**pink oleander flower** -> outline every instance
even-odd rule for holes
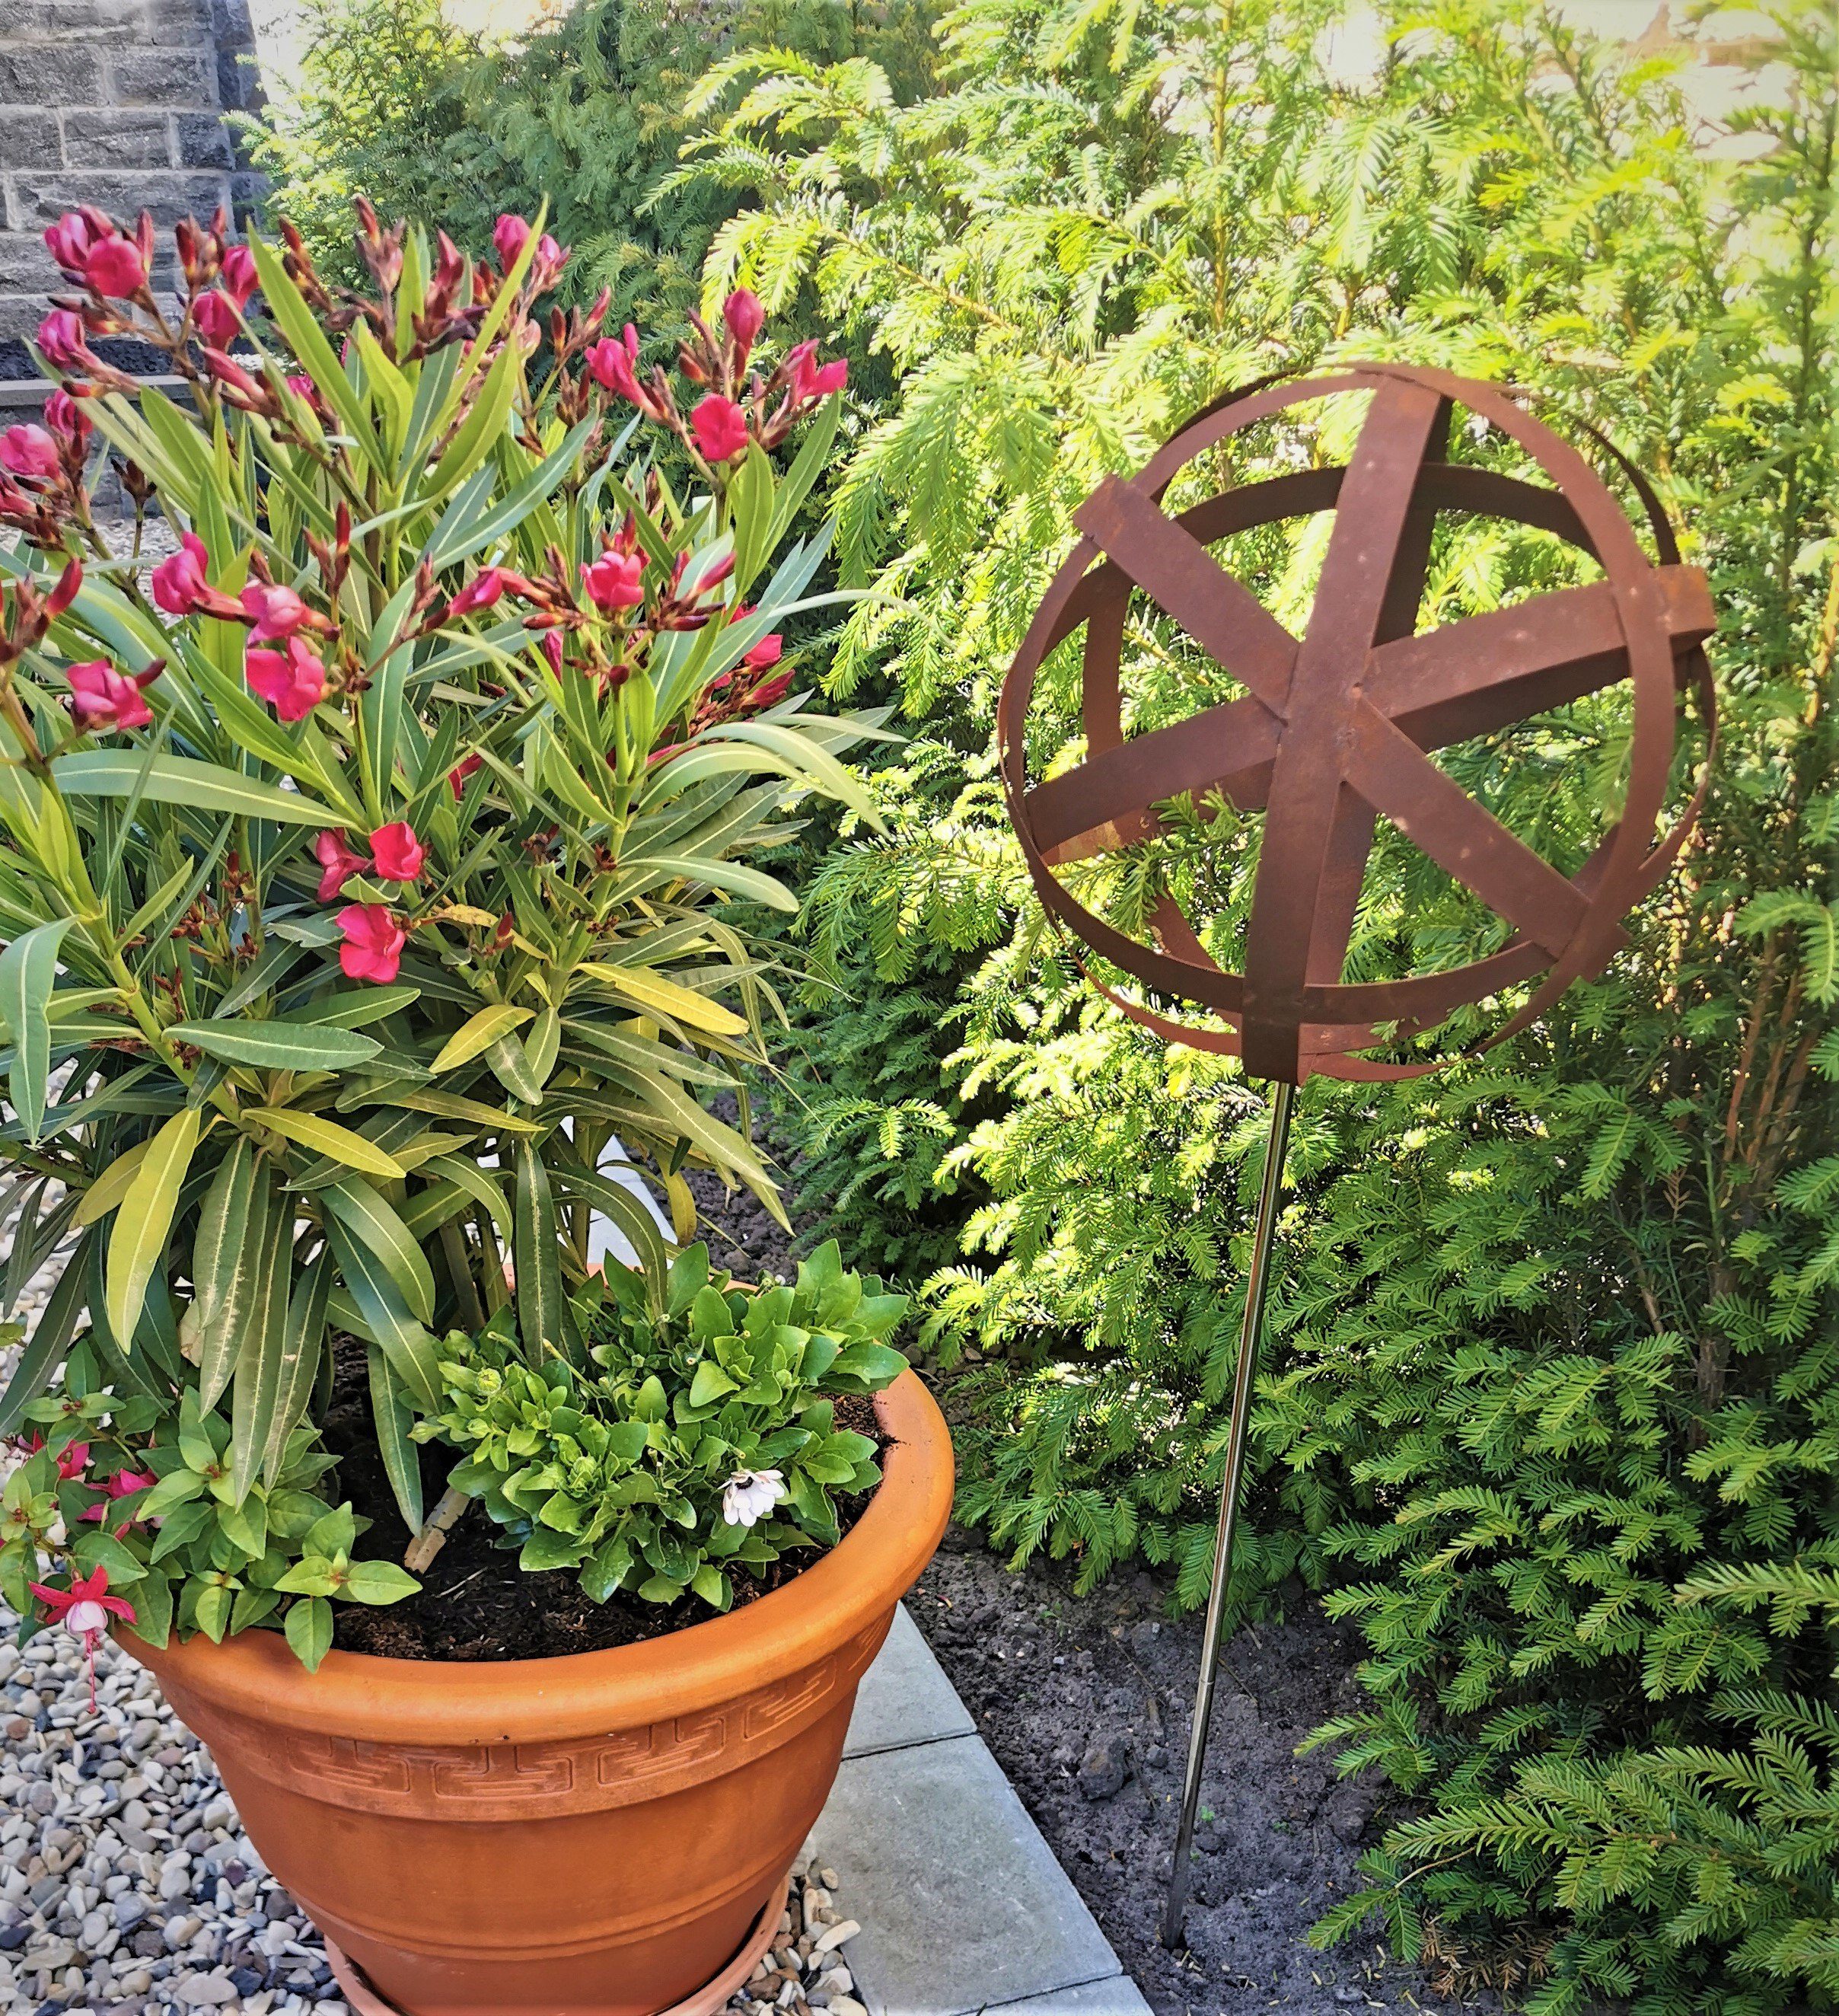
[[[757,1471],[740,1471],[730,1478],[724,1488],[722,1512],[724,1520],[732,1525],[750,1528],[771,1512],[774,1506],[786,1496],[782,1472],[776,1468]]]
[[[289,638],[283,652],[251,647],[245,659],[245,676],[251,689],[275,707],[280,720],[290,722],[302,719],[326,697],[326,682],[325,667],[317,655],[298,635]]]
[[[45,402],[43,416],[45,427],[60,443],[72,441],[80,445],[86,441],[93,430],[93,424],[78,402],[61,387],[52,393]]]
[[[354,902],[337,913],[336,921],[345,940],[340,950],[340,967],[347,978],[388,985],[397,978],[406,937],[387,905]]]
[[[124,1599],[109,1594],[106,1568],[99,1565],[88,1577],[74,1576],[68,1590],[58,1590],[35,1582],[27,1584],[31,1592],[46,1606],[52,1622],[61,1624],[81,1639],[88,1669],[91,1711],[95,1708],[94,1658],[98,1645],[108,1629],[110,1616],[117,1616],[131,1625],[137,1620],[135,1609]]]
[[[314,380],[309,375],[301,373],[286,375],[286,382],[290,391],[297,397],[311,405],[317,398],[317,388]]]
[[[41,427],[30,423],[13,425],[0,434],[0,465],[13,475],[43,481],[54,480],[60,473],[61,462],[58,445],[52,434]]]
[[[558,675],[561,673],[564,661],[563,641],[559,631],[552,629],[543,633],[541,639],[540,647],[553,671]]]
[[[369,835],[377,874],[383,880],[411,884],[420,877],[426,860],[426,849],[408,822],[397,821],[376,829]]]
[[[82,269],[82,277],[99,294],[112,298],[129,298],[139,293],[146,285],[148,273],[138,246],[132,240],[118,236],[104,238],[91,249]]]
[[[365,872],[372,866],[369,858],[348,848],[341,833],[323,830],[315,839],[313,851],[322,869],[317,891],[318,901],[329,903],[339,895],[344,883],[354,875]]]
[[[86,733],[112,733],[148,725],[154,718],[142,690],[163,668],[157,664],[138,677],[125,675],[105,660],[74,664],[65,668],[70,689],[68,703],[75,726]]]
[[[222,261],[221,277],[223,286],[239,310],[246,308],[258,284],[257,269],[252,251],[246,244],[236,244],[228,249]]]
[[[448,772],[448,782],[456,802],[462,797],[466,781],[473,775],[483,767],[483,757],[473,752],[464,758]]]
[[[655,405],[638,383],[635,369],[639,353],[639,340],[635,327],[628,322],[618,338],[606,337],[594,344],[584,355],[590,373],[602,387],[617,393],[641,410],[655,415]]]
[[[504,571],[498,567],[488,567],[465,585],[450,599],[447,612],[449,617],[457,617],[494,607],[505,592]]]
[[[307,620],[308,610],[301,596],[290,588],[275,584],[251,582],[242,590],[239,599],[243,609],[254,624],[250,635],[252,642],[262,643],[288,639],[300,630]]]
[[[56,264],[67,274],[78,279],[84,276],[90,253],[103,239],[113,234],[114,226],[96,213],[94,218],[81,211],[70,211],[43,232],[44,242]]]
[[[742,663],[754,671],[763,671],[778,662],[783,653],[783,639],[781,633],[769,633],[758,642],[743,657]],[[754,613],[754,605],[744,604],[736,608],[730,622],[740,622]]]
[[[86,334],[81,318],[71,309],[54,309],[42,319],[35,333],[38,346],[49,362],[60,369],[81,368],[88,355]]]
[[[160,610],[172,615],[185,615],[199,608],[208,592],[209,553],[197,535],[188,531],[182,535],[180,549],[153,570],[151,585],[153,601]]]
[[[581,565],[581,581],[589,596],[599,608],[606,612],[639,606],[645,598],[642,579],[645,563],[642,555],[624,556],[611,552],[603,553],[597,561]]]
[[[713,465],[726,463],[746,452],[749,441],[745,416],[739,405],[720,393],[711,393],[699,402],[690,416],[690,424],[697,448],[706,461]]]
[[[553,236],[545,232],[538,238],[537,251],[532,263],[532,271],[539,284],[545,286],[552,283],[566,265],[570,256],[570,250],[560,247]]]
[[[723,305],[723,319],[736,346],[739,362],[744,364],[765,322],[765,311],[758,296],[750,290],[743,286],[733,290]]]
[[[227,293],[214,288],[200,295],[193,305],[193,325],[206,343],[222,350],[239,333],[239,324],[236,309]]]
[[[521,254],[531,235],[531,227],[527,220],[513,213],[502,213],[498,218],[492,236],[502,269],[507,273]]]
[[[70,1443],[56,1459],[57,1474],[60,1481],[67,1481],[82,1480],[92,1453],[92,1445],[86,1442]]]
[[[848,382],[848,360],[840,359],[820,365],[815,362],[815,344],[800,347],[804,352],[794,362],[792,382],[794,398],[801,402],[815,400],[841,391]]]

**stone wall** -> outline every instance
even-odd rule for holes
[[[39,234],[65,210],[87,203],[128,218],[146,207],[164,226],[189,211],[206,219],[220,204],[238,211],[252,196],[255,183],[239,160],[223,113],[252,106],[258,99],[247,0],[6,0],[0,30],[0,341],[31,333],[59,281]]]

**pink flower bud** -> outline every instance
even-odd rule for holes
[[[527,220],[513,214],[503,213],[498,218],[492,236],[502,269],[507,274],[521,253],[530,236],[531,227]]]
[[[10,427],[0,434],[0,465],[13,475],[44,481],[54,480],[60,472],[61,463],[57,445],[49,433],[37,425],[24,424]]]
[[[222,349],[235,339],[239,331],[239,319],[229,297],[220,290],[212,289],[199,296],[192,307],[194,326],[207,344]]]
[[[490,567],[462,586],[449,601],[447,614],[452,617],[493,607],[504,592],[506,585],[502,570]]]
[[[722,317],[736,345],[740,361],[744,363],[765,322],[765,310],[758,296],[749,288],[739,287],[729,294],[724,305]]]
[[[67,275],[80,279],[84,276],[87,260],[98,237],[81,212],[67,212],[43,233],[44,240],[55,261]]]
[[[345,882],[354,875],[365,872],[372,865],[369,859],[349,848],[342,833],[325,830],[316,837],[313,850],[322,870],[316,893],[319,902],[329,902],[338,896]]]
[[[340,967],[347,978],[387,985],[396,979],[406,938],[387,905],[378,904],[351,904],[337,913],[336,921],[345,941],[340,949]]]
[[[256,266],[252,251],[246,244],[238,244],[229,247],[224,256],[221,269],[222,284],[239,309],[246,308],[258,284]]]
[[[711,466],[726,463],[747,452],[749,439],[745,416],[739,405],[721,394],[711,393],[700,401],[692,412],[690,423],[698,450]]]
[[[298,635],[288,638],[283,652],[252,647],[246,654],[245,675],[251,689],[274,707],[280,719],[290,722],[304,718],[325,697],[326,688],[325,667],[318,657]]]
[[[408,822],[397,821],[374,830],[370,837],[376,873],[384,880],[411,884],[420,877],[426,861],[426,849]]]
[[[448,781],[456,802],[462,797],[467,779],[483,766],[483,757],[473,752],[464,758],[448,772]]]
[[[88,355],[85,333],[81,319],[74,311],[56,308],[42,319],[35,333],[38,346],[49,362],[58,369],[69,369],[83,366]]]
[[[85,442],[93,430],[93,425],[80,404],[60,387],[46,401],[43,416],[46,428],[61,441]]]

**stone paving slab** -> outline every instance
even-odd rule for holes
[[[974,1719],[958,1696],[904,1605],[897,1609],[894,1625],[876,1661],[862,1681],[844,1752],[846,1759],[977,1733]]]
[[[873,2016],[968,2016],[1000,2010],[1016,2016],[1147,2016],[1148,2005],[1124,1975],[1109,1943],[1015,1794],[917,1629],[903,1611],[862,1688],[837,1785],[812,1837],[812,1850],[839,1877],[837,1895],[863,1928],[846,1948],[857,1995]]]

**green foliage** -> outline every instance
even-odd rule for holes
[[[186,544],[153,578],[113,558],[92,520],[77,419],[58,475],[0,499],[24,536],[0,559],[9,589],[0,651],[0,989],[16,1115],[0,1131],[20,1212],[5,1305],[74,1229],[78,1236],[58,1291],[0,1400],[0,1434],[46,1388],[145,1396],[162,1423],[186,1406],[228,1413],[228,1503],[244,1513],[288,1472],[299,1424],[323,1418],[334,1335],[363,1341],[377,1442],[405,1524],[423,1517],[409,1424],[441,1400],[438,1333],[505,1309],[530,1363],[586,1359],[567,1294],[586,1278],[596,1211],[626,1231],[660,1296],[668,1257],[653,1220],[605,1168],[621,1152],[681,1205],[686,1165],[710,1167],[781,1209],[760,1154],[700,1102],[758,1066],[773,999],[772,952],[729,919],[730,900],[795,913],[797,900],[758,861],[797,831],[787,813],[812,793],[866,804],[836,757],[871,726],[815,715],[795,696],[776,623],[835,599],[812,590],[826,541],[788,538],[829,449],[838,405],[772,378],[751,393],[732,379],[744,355],[706,355],[696,389],[740,431],[714,466],[703,461],[663,373],[651,380],[649,433],[610,414],[580,319],[535,386],[527,376],[545,254],[534,231],[505,275],[488,277],[372,224],[362,242],[375,291],[336,297],[299,251],[250,247],[249,370],[121,301],[90,308],[166,345],[187,407],[77,355],[66,406],[148,480]],[[196,258],[182,332],[207,316],[203,283],[236,256],[215,243]],[[678,496],[645,449],[663,441],[694,487]],[[782,470],[767,451],[812,418]]]
[[[1605,431],[1658,484],[1718,599],[1723,754],[1701,831],[1614,969],[1505,1053],[1406,1088],[1308,1088],[1293,1147],[1276,1350],[1254,1412],[1258,1479],[1238,1584],[1251,1602],[1299,1571],[1366,1630],[1373,1708],[1332,1730],[1350,1767],[1375,1759],[1416,1804],[1330,1931],[1383,1912],[1402,1949],[1517,1927],[1546,1968],[1534,2006],[1552,2013],[1624,1996],[1645,2016],[1830,2007],[1836,1926],[1829,1701],[1839,1530],[1833,1496],[1839,1057],[1834,967],[1836,565],[1835,41],[1829,10],[1790,0],[1768,11],[1779,65],[1751,81],[1725,146],[1700,147],[1667,56],[1628,56],[1518,0],[1380,9],[1384,62],[1324,66],[1336,5],[1065,6],[970,0],[943,24],[950,91],[903,107],[867,68],[740,58],[711,75],[702,171],[759,197],[718,236],[712,265],[784,301],[812,286],[849,340],[884,351],[902,376],[836,486],[844,568],[902,597],[852,610],[831,672],[837,689],[891,677],[922,736],[876,785],[891,837],[840,849],[822,873],[810,927],[905,987],[927,984],[926,945],[993,948],[935,1018],[961,1036],[946,1078],[996,1109],[963,1128],[940,1166],[988,1190],[966,1219],[966,1257],[928,1285],[928,1342],[977,1341],[994,1359],[964,1382],[963,1509],[1013,1552],[1074,1557],[1085,1585],[1132,1554],[1176,1564],[1180,1601],[1202,1597],[1263,1113],[1234,1065],[1159,1045],[1117,1018],[1056,956],[1005,832],[986,747],[995,689],[1098,475],[1134,466],[1185,412],[1261,373],[1377,353],[1523,383]],[[1627,715],[1604,694],[1439,760],[1546,855],[1574,866],[1614,806]],[[1127,929],[1169,887],[1227,964],[1241,931],[1256,828],[1218,802],[1168,808],[1169,840],[1077,871],[1085,898]],[[1452,963],[1499,940],[1397,835],[1382,832],[1350,954],[1355,978]],[[1442,532],[1418,620],[1426,628],[1582,578],[1541,538],[1474,520]],[[1186,718],[1216,678],[1167,626],[1138,616],[1126,634],[1125,733]],[[1307,613],[1320,530],[1306,524],[1236,541],[1225,558],[1286,621]],[[1082,753],[1074,664],[1063,653],[1043,675],[1029,755],[1037,776]],[[864,1012],[844,995],[810,1039],[855,1048]],[[1339,460],[1344,424],[1323,416],[1287,452]],[[1464,436],[1458,457],[1500,467],[1499,443]],[[1461,1016],[1441,1035],[1459,1046],[1498,1016]],[[1254,441],[1223,475],[1244,481],[1270,452]]]
[[[10,1474],[0,1498],[0,1595],[23,1618],[22,1639],[41,1629],[32,1592],[41,1555],[56,1553],[74,1579],[105,1571],[106,1588],[131,1606],[134,1630],[150,1644],[164,1647],[174,1631],[221,1641],[226,1634],[263,1624],[279,1627],[308,1669],[315,1669],[332,1642],[333,1600],[387,1604],[419,1587],[398,1564],[351,1557],[358,1536],[369,1524],[315,1490],[336,1464],[310,1425],[293,1430],[271,1480],[240,1493],[232,1479],[232,1424],[220,1411],[201,1410],[193,1391],[170,1411],[147,1394],[117,1395],[99,1388],[94,1355],[77,1345],[59,1398],[34,1401],[25,1410],[37,1445]]]
[[[596,1601],[627,1588],[646,1601],[670,1604],[689,1594],[720,1611],[731,1605],[736,1573],[757,1577],[795,1548],[834,1546],[841,1535],[834,1496],[864,1493],[880,1480],[872,1438],[836,1424],[833,1395],[877,1392],[898,1377],[906,1360],[887,1343],[908,1303],[844,1269],[833,1241],[801,1265],[796,1285],[747,1289],[711,1270],[704,1246],[689,1247],[673,1261],[661,1309],[624,1269],[583,1291],[574,1306],[589,1363],[527,1366],[506,1323],[449,1339],[442,1370],[447,1405],[415,1432],[466,1453],[449,1479],[453,1489],[481,1501],[526,1569],[574,1569]]]
[[[320,256],[336,262],[347,257],[345,224],[353,196],[367,194],[383,215],[432,217],[469,250],[487,252],[497,215],[548,206],[552,229],[575,252],[565,283],[567,297],[583,302],[610,288],[616,325],[631,315],[645,326],[677,326],[700,300],[704,255],[735,200],[704,185],[649,202],[657,181],[675,166],[689,124],[684,103],[706,67],[723,52],[759,46],[784,47],[816,63],[862,56],[884,65],[904,96],[924,89],[932,62],[926,8],[915,0],[584,0],[510,48],[495,47],[448,27],[437,0],[311,0],[302,31],[301,77],[297,93],[272,107],[257,134],[257,157],[274,182],[274,207],[296,219]]]

